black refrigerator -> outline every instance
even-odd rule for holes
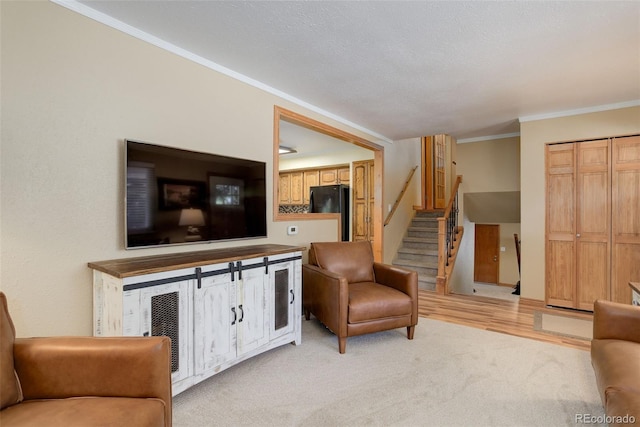
[[[340,184],[338,185],[316,186],[310,187],[310,202],[309,213],[341,213],[342,241],[350,241],[349,226],[349,187],[345,185]]]

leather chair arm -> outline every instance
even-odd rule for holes
[[[602,300],[597,300],[594,305],[593,334],[593,339],[614,339],[637,342],[640,343],[640,308],[634,306]]]
[[[416,271],[406,269],[382,263],[374,262],[373,266],[376,282],[396,289],[408,295],[412,301],[412,324],[417,324],[418,320],[418,276]]]
[[[346,336],[346,330],[348,311],[348,284],[346,278],[334,273],[311,264],[304,264],[302,269],[303,279],[303,304],[304,308],[314,314],[322,323],[339,336]]]
[[[375,281],[386,286],[392,287],[414,298],[417,298],[417,274],[415,271],[377,262],[373,265],[375,277]]]
[[[25,400],[45,398],[55,399],[76,396],[100,396],[150,398],[156,398],[164,400],[167,425],[171,425],[172,392],[171,387],[171,345],[169,337],[53,337],[49,338],[17,338],[14,344],[14,362],[16,371],[21,384]]]

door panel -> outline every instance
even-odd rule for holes
[[[607,299],[609,295],[610,283],[610,226],[611,222],[610,209],[610,176],[609,171],[610,145],[608,140],[577,143],[577,173],[576,177],[577,217],[576,244],[576,297],[575,308],[586,310],[593,310],[593,304],[596,299]]]
[[[547,304],[565,307],[574,307],[576,292],[576,266],[575,262],[576,252],[575,240],[576,236],[576,217],[575,172],[576,157],[575,144],[546,145],[547,186],[546,233],[546,285],[545,298]]]
[[[499,241],[500,229],[498,225],[475,224],[475,231],[474,269],[474,281],[488,283],[498,283],[499,263]]]
[[[627,304],[631,302],[631,291],[628,282],[640,282],[640,136],[613,139],[613,150],[612,154],[613,172],[612,183],[613,187],[612,196],[612,243],[613,247],[612,256],[612,275],[611,300]]]
[[[577,285],[577,304],[575,308],[592,311],[595,299],[608,299],[609,280],[610,276],[609,269],[609,246],[608,241],[602,242],[589,242],[579,239],[578,242],[576,266],[577,265],[576,281]]]
[[[561,306],[565,306],[572,307],[575,294],[575,268],[574,241],[549,241],[547,245],[547,258],[553,260],[553,262],[547,262],[547,283],[546,294],[547,304]]]

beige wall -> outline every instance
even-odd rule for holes
[[[450,289],[455,292],[464,293],[473,293],[474,263],[474,231],[475,223],[470,221],[464,206],[464,193],[505,192],[520,191],[520,137],[515,137],[469,143],[457,144],[456,160],[457,164],[457,174],[464,176],[459,191],[459,218],[464,228],[464,233],[454,271],[450,284]],[[500,227],[500,246],[505,248],[505,252],[500,252],[499,283],[508,284],[515,284],[519,278],[515,245],[513,234],[520,233],[520,223],[498,223]]]
[[[544,300],[545,296],[545,173],[544,145],[551,142],[572,141],[635,134],[640,133],[640,107],[627,108],[565,117],[525,122],[521,123],[521,175],[522,179],[521,192],[522,275],[521,282],[521,297]]]
[[[385,166],[384,170],[385,178],[383,212],[383,223],[389,214],[389,208],[394,205],[402,190],[412,169],[418,166],[410,181],[406,191],[388,225],[384,227],[384,262],[391,263],[395,257],[405,235],[408,227],[415,213],[413,206],[420,204],[421,166],[420,162],[421,154],[420,138],[413,138],[395,142],[393,151],[385,147]],[[400,147],[405,148],[400,151]]]
[[[123,138],[129,138],[189,149],[267,162],[267,176],[272,176],[273,106],[279,105],[376,142],[370,136],[272,95],[129,36],[49,2],[0,2],[2,48],[1,55],[2,114],[1,165],[0,287],[8,296],[11,311],[19,336],[88,335],[92,333],[92,306],[91,273],[86,264],[91,261],[262,243],[304,245],[337,233],[336,220],[299,222],[299,235],[286,235],[287,222],[272,222],[273,183],[268,179],[268,239],[125,251],[123,231]],[[386,153],[413,149],[409,144],[385,144]],[[384,172],[394,176],[394,164],[388,163]]]

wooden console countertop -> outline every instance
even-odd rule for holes
[[[186,268],[195,267],[226,262],[230,262],[250,258],[254,258],[308,250],[303,246],[294,246],[270,244],[243,246],[239,247],[179,253],[166,254],[92,262],[87,263],[90,268],[106,273],[117,278],[122,278]]]

